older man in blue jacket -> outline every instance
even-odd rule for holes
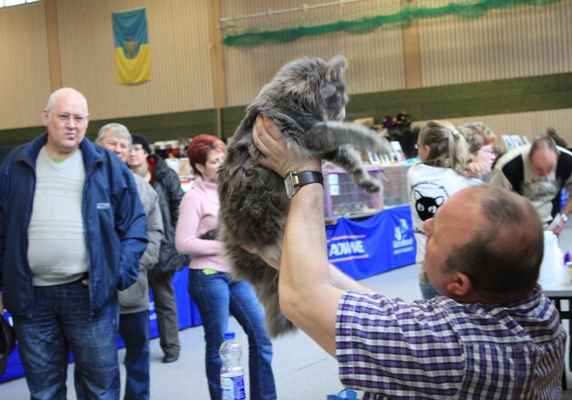
[[[69,348],[73,353],[86,399],[119,399],[120,385],[116,341],[118,310],[117,291],[127,288],[137,280],[139,260],[147,245],[147,231],[145,215],[131,173],[118,157],[85,139],[89,116],[85,96],[73,89],[65,88],[52,93],[43,114],[43,120],[48,132],[11,152],[0,167],[0,288],[0,314],[5,308],[12,314],[21,357],[32,399],[66,399],[66,377]]]

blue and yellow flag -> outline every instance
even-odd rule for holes
[[[112,13],[113,27],[115,43],[115,54],[117,74],[116,79],[118,84],[136,84],[152,80],[150,60],[150,53],[145,8],[129,11]]]

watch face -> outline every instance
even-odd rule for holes
[[[286,193],[289,197],[294,191],[292,175],[290,174],[285,178],[284,182],[286,190]]]

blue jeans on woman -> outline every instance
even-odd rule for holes
[[[78,371],[77,375],[86,400],[97,399],[119,400],[120,392],[120,385],[117,349],[118,303],[116,298],[94,315],[90,316],[89,288],[78,281],[66,284],[50,286],[34,286],[33,317],[12,316],[20,354],[32,399],[66,400],[67,396],[66,384],[69,348],[73,353]]]
[[[267,400],[276,399],[275,382],[271,366],[272,354],[272,346],[264,325],[264,315],[263,310],[250,284],[244,281],[234,281],[228,274],[222,273],[206,274],[201,270],[189,269],[189,293],[196,304],[201,317],[205,333],[206,349],[205,358],[206,370],[211,400],[221,400],[222,396],[220,381],[220,373],[222,362],[219,353],[220,346],[224,340],[223,336],[228,327],[229,312],[235,317],[244,330],[248,337],[249,345],[248,357],[249,361],[250,400]]]

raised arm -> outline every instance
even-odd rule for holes
[[[323,187],[319,184],[310,184],[302,187],[292,199],[286,227],[280,266],[280,281],[279,286],[281,310],[290,320],[306,333],[332,356],[336,357],[335,329],[337,309],[343,290],[334,286],[351,286],[352,290],[365,287],[330,266],[328,260],[323,205]],[[260,160],[261,164],[274,170],[282,176],[295,171],[321,171],[321,161],[316,158],[298,158],[288,150],[277,129],[270,119],[258,117],[253,132],[255,144],[264,155]],[[330,267],[335,271],[330,274]]]

